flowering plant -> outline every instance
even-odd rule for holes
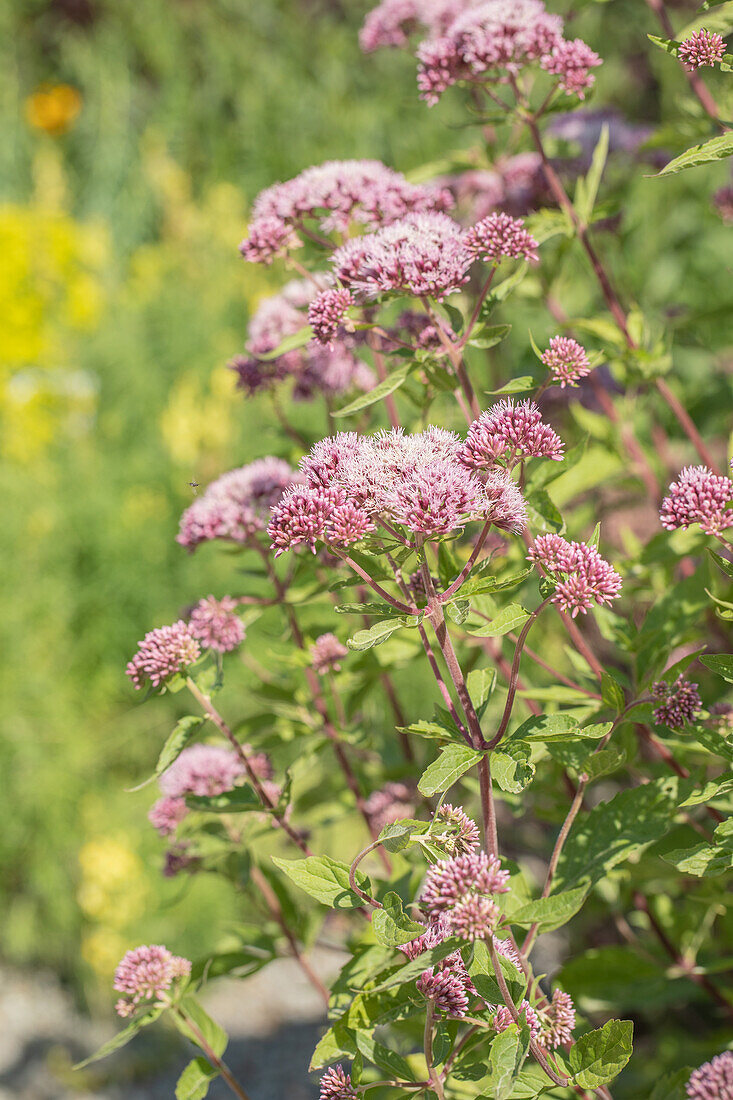
[[[211,482],[182,516],[178,541],[192,553],[211,541],[228,545],[254,573],[254,590],[204,597],[179,620],[146,633],[126,670],[135,689],[189,694],[196,712],[182,715],[161,751],[154,775],[161,789],[149,818],[166,843],[165,874],[216,873],[248,892],[266,915],[235,947],[191,964],[158,944],[129,951],[117,969],[118,1013],[131,1021],[104,1054],[164,1012],[203,1053],[182,1072],[177,1097],[202,1097],[219,1074],[240,1099],[248,1095],[222,1059],[227,1038],[195,998],[204,982],[224,973],[246,976],[286,951],[322,996],[329,1023],[313,1055],[322,1100],[362,1097],[508,1098],[609,1096],[612,1083],[657,1097],[731,1097],[731,1061],[715,1029],[733,1016],[730,983],[713,950],[713,933],[726,930],[721,877],[731,868],[730,710],[720,697],[733,672],[720,635],[733,607],[720,593],[733,576],[729,541],[733,482],[721,468],[719,439],[705,440],[666,378],[673,361],[667,335],[657,323],[624,306],[592,232],[611,137],[605,125],[573,198],[546,148],[545,131],[557,108],[591,93],[602,58],[538,0],[383,0],[363,24],[362,48],[406,47],[416,31],[419,93],[432,106],[457,84],[484,127],[504,125],[532,145],[518,181],[457,177],[419,184],[376,162],[338,161],[311,168],[259,195],[241,251],[247,263],[281,263],[300,277],[260,306],[234,369],[247,400],[273,400],[283,421],[282,455],[264,456]],[[671,1053],[659,1082],[630,1062],[634,1022],[645,1041],[652,1022],[639,983],[655,1005],[692,1004],[709,1026],[712,1059],[694,1071]],[[508,315],[522,320],[522,295],[541,301],[556,331],[541,347],[523,330],[519,352],[533,365],[487,392],[487,352],[509,337]],[[605,311],[571,323],[557,294],[567,250],[574,241],[589,263]],[[218,702],[230,653],[250,660],[260,679],[233,723]],[[329,423],[325,438],[302,438],[279,403],[286,386],[297,400],[323,399]],[[337,977],[318,974],[308,954],[326,924],[350,955]],[[699,35],[678,52],[686,79],[724,57],[716,39]],[[669,415],[653,446],[624,404],[627,395]],[[640,497],[646,509],[640,531],[620,522],[619,487]],[[700,466],[672,465],[669,432]],[[274,659],[266,670],[252,637],[269,638]],[[308,774],[325,757],[327,777],[315,787]],[[573,941],[553,938],[568,925]]]

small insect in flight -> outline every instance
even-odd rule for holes
[[[197,495],[197,491],[200,484],[193,480],[189,482],[189,487],[191,487],[193,491],[194,495]]]

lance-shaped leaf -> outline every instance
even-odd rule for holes
[[[400,968],[372,990],[372,994],[379,993],[416,980],[426,969],[430,969],[449,955],[466,947],[466,941],[456,938],[449,939],[423,953]]]
[[[719,675],[727,681],[733,684],[733,656],[725,654],[706,655],[700,658],[701,663]]]
[[[241,786],[217,795],[208,796],[186,795],[186,803],[191,809],[213,813],[236,813],[262,810],[262,804],[257,796],[249,786]]]
[[[196,1045],[201,1047],[201,1036],[217,1057],[221,1057],[228,1045],[228,1037],[225,1031],[208,1014],[197,1000],[189,994],[181,1001],[179,1007],[183,1017],[177,1012],[172,1014],[173,1021],[180,1032]]]
[[[362,651],[383,643],[395,632],[404,627],[416,627],[419,621],[416,617],[408,616],[400,616],[393,619],[383,620],[373,624],[370,628],[358,631],[347,641],[347,648],[358,651]]]
[[[210,1084],[218,1076],[219,1071],[209,1063],[206,1058],[198,1057],[190,1062],[185,1068],[179,1078],[175,1090],[176,1100],[203,1100],[207,1096]]]
[[[498,637],[522,627],[529,617],[529,613],[519,604],[511,603],[489,622],[470,630],[472,635],[483,637]]]
[[[273,861],[294,883],[311,896],[323,904],[335,909],[349,909],[361,907],[363,902],[350,888],[348,866],[325,855],[295,860],[287,860],[273,857]],[[371,885],[367,876],[357,870],[356,879],[358,886],[367,893],[371,893]]]
[[[535,900],[521,907],[511,918],[511,923],[523,927],[528,927],[537,922],[539,933],[552,931],[563,926],[581,909],[588,893],[586,885],[574,889]]]
[[[451,744],[442,749],[440,755],[423,773],[418,783],[418,790],[427,797],[446,791],[467,771],[480,759],[481,754],[467,745]]]
[[[339,418],[354,414],[376,403],[394,392],[403,385],[411,373],[419,367],[419,363],[412,361],[402,365],[391,372],[389,376],[372,389],[361,395],[345,406],[332,414],[335,418]]]
[[[733,155],[733,131],[728,131],[707,141],[694,146],[668,163],[656,175],[655,179],[701,165],[724,159]]]
[[[104,1058],[127,1045],[141,1029],[158,1019],[164,1010],[162,1007],[152,1008],[135,1018],[123,1029],[105,1043],[93,1054],[74,1066],[74,1070],[81,1069]]]
[[[570,1049],[568,1056],[569,1065],[575,1081],[581,1088],[594,1089],[611,1081],[617,1076],[630,1059],[632,1051],[633,1023],[629,1021],[610,1020],[601,1028],[581,1036]]]

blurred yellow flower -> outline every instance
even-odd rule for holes
[[[123,929],[143,912],[148,889],[142,862],[136,853],[123,841],[113,837],[106,837],[87,842],[80,850],[78,858],[81,872],[81,880],[77,892],[77,901],[85,916],[91,920],[112,928]]]
[[[215,466],[230,454],[236,425],[235,376],[227,368],[213,371],[209,383],[210,389],[207,393],[200,381],[191,375],[184,375],[172,390],[167,407],[161,416],[161,428],[163,437],[173,461],[180,465],[198,469]]]
[[[30,126],[54,136],[58,136],[68,131],[76,120],[82,108],[82,98],[78,90],[66,84],[53,85],[43,84],[25,100],[25,111],[26,119]]]

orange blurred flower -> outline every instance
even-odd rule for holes
[[[25,106],[26,118],[30,126],[54,136],[60,135],[68,131],[79,114],[82,106],[82,97],[76,89],[66,84],[42,85],[26,99]]]

